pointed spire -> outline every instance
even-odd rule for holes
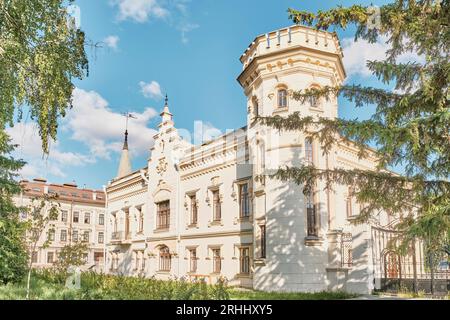
[[[163,127],[173,127],[173,120],[172,122],[173,116],[169,109],[168,102],[168,97],[166,93],[165,100],[165,104],[163,110],[160,115],[162,119],[161,120],[161,124],[158,126]]]
[[[131,163],[128,150],[128,132],[126,129],[125,133],[124,142],[120,161],[118,170],[117,177],[118,178],[125,176],[131,173],[132,171],[131,167]]]
[[[126,129],[125,133],[125,137],[123,146],[123,150],[128,150],[128,132]]]

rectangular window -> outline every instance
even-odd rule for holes
[[[74,242],[78,242],[78,232],[77,230],[73,230],[72,235],[72,239]]]
[[[52,252],[48,252],[47,255],[47,263],[53,263],[54,261],[54,253]]]
[[[66,210],[62,210],[61,217],[61,221],[63,222],[67,222],[68,220],[68,211]]]
[[[266,258],[266,227],[265,225],[261,225],[260,228],[261,237],[260,242],[260,249],[261,249],[260,253],[260,257],[262,258]]]
[[[138,212],[139,213],[137,213],[139,221],[138,228],[138,233],[143,233],[144,221],[144,216],[142,211],[142,207],[138,207],[136,208]]]
[[[80,212],[76,211],[74,212],[73,213],[73,223],[78,223],[79,221],[79,213]]]
[[[84,214],[84,223],[86,224],[90,224],[90,212],[89,214],[88,212]]]
[[[89,231],[84,231],[83,236],[83,242],[89,242]]]
[[[216,273],[220,273],[221,271],[221,253],[219,248],[215,249],[212,249],[213,257],[213,272]]]
[[[99,218],[98,222],[99,220],[98,224],[100,225],[104,225],[104,214],[99,214]]]
[[[305,160],[307,165],[313,165],[314,158],[313,157],[313,144],[311,139],[310,138],[306,138],[308,139],[305,139]]]
[[[170,226],[170,201],[165,201],[157,204],[157,229],[168,229]]]
[[[239,187],[239,193],[240,213],[240,217],[243,218],[248,218],[250,214],[249,194],[248,191],[248,184],[246,183],[244,184],[240,184]]]
[[[99,232],[98,235],[98,243],[103,244],[104,242],[104,232]]]
[[[198,216],[198,212],[196,195],[195,194],[190,196],[191,213],[190,216],[190,223],[191,225],[195,225],[197,224]]]
[[[245,274],[249,274],[250,272],[250,258],[249,251],[250,251],[249,247],[244,247],[240,248],[240,273]]]
[[[37,263],[38,261],[38,252],[34,251],[32,254],[32,263]]]
[[[50,241],[54,241],[55,239],[55,231],[56,230],[52,229],[48,231],[48,240]]]
[[[317,219],[316,206],[314,203],[314,197],[312,192],[310,192],[306,197],[307,220],[307,236],[316,237],[318,237],[318,223]]]
[[[67,230],[61,230],[60,237],[60,241],[62,242],[66,242],[67,240]]]
[[[212,192],[213,198],[213,220],[216,221],[220,221],[221,219],[221,206],[219,190],[215,190]]]
[[[279,90],[278,91],[278,107],[282,108],[286,108],[287,106],[287,90],[283,89]]]
[[[190,254],[190,272],[196,272],[197,270],[197,260],[196,249],[191,249],[189,250]]]

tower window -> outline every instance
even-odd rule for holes
[[[314,161],[313,152],[313,144],[311,139],[310,138],[306,138],[308,139],[305,139],[305,160],[308,166],[309,165],[313,165],[313,159]]]
[[[318,237],[318,224],[316,210],[316,206],[314,203],[314,199],[313,192],[309,192],[306,196],[307,221],[307,236],[312,237]]]
[[[281,89],[279,90],[278,91],[278,107],[281,108],[286,108],[288,106],[287,103],[287,90],[285,89]]]

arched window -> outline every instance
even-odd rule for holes
[[[167,246],[164,246],[160,248],[160,257],[159,270],[162,271],[170,271],[171,267],[171,257],[169,249]]]
[[[313,165],[314,156],[312,139],[308,138],[306,139],[305,140],[305,160],[308,165]]]
[[[288,104],[287,91],[286,89],[279,89],[278,92],[278,107],[281,108],[287,108]]]

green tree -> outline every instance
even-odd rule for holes
[[[46,194],[41,197],[35,197],[27,208],[21,208],[27,212],[27,217],[24,223],[26,227],[26,243],[28,250],[28,257],[30,257],[28,261],[27,292],[26,298],[29,299],[30,287],[30,283],[33,263],[32,258],[33,254],[40,248],[46,248],[55,240],[55,228],[54,221],[58,220],[60,204],[56,202],[57,197],[53,195],[46,195]]]
[[[69,267],[76,267],[81,266],[86,264],[85,256],[88,252],[88,247],[87,243],[77,242],[77,243],[65,245],[66,246],[62,247],[59,253],[58,258],[55,264],[55,268],[58,273],[67,275]]]
[[[406,249],[415,238],[424,240],[429,251],[448,252],[450,231],[450,131],[449,89],[450,69],[449,57],[450,43],[450,32],[449,28],[450,6],[448,0],[439,1],[397,0],[392,3],[380,6],[379,25],[373,24],[374,12],[370,7],[356,5],[346,8],[340,6],[330,10],[313,13],[289,9],[290,18],[296,23],[323,29],[356,27],[355,40],[363,39],[375,44],[380,38],[387,38],[390,45],[385,61],[367,61],[368,67],[387,89],[352,84],[297,91],[293,95],[294,99],[304,102],[311,97],[328,99],[340,96],[355,104],[358,109],[375,104],[376,110],[368,120],[355,120],[304,117],[298,112],[285,117],[277,116],[259,118],[260,123],[281,130],[297,130],[305,132],[307,136],[320,142],[323,154],[329,153],[338,139],[351,140],[359,149],[361,158],[366,155],[368,145],[375,145],[379,164],[376,170],[371,171],[354,169],[323,169],[312,166],[294,167],[283,167],[268,175],[273,178],[296,181],[307,192],[317,180],[326,181],[326,187],[332,189],[334,184],[350,185],[355,187],[357,200],[367,205],[361,212],[358,222],[364,221],[380,210],[406,214],[398,228],[403,231],[402,246]],[[406,52],[415,52],[424,58],[424,62],[399,63],[397,57]],[[404,174],[398,175],[386,169],[399,165],[404,168]]]
[[[0,152],[0,283],[7,283],[11,281],[15,282],[21,280],[25,273],[27,260],[26,248],[23,241],[24,226],[19,219],[19,210],[12,204],[11,197],[12,194],[20,192],[20,188],[13,180],[14,176],[12,172],[16,170],[22,166],[22,162],[13,160],[12,158],[5,155],[5,153]],[[0,150],[12,151],[13,147],[9,145],[9,140],[5,133],[0,131]]]
[[[88,62],[85,52],[85,37],[83,32],[75,27],[67,8],[74,1],[52,0],[0,0],[0,255],[1,281],[17,280],[26,268],[26,258],[24,254],[23,241],[24,231],[19,219],[17,210],[11,200],[11,196],[19,192],[19,186],[15,180],[16,174],[25,163],[20,160],[16,160],[11,157],[14,147],[5,131],[8,126],[13,126],[15,121],[21,121],[25,112],[38,126],[44,154],[49,152],[49,141],[56,138],[59,117],[63,117],[71,104],[72,93],[74,86],[72,82],[74,78],[83,78],[88,73]]]

